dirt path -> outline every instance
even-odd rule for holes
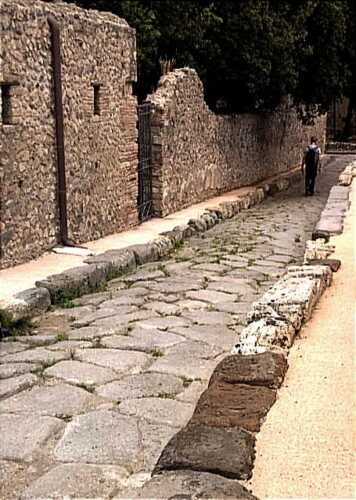
[[[335,257],[342,260],[342,267],[336,275],[332,286],[323,297],[312,319],[304,329],[290,353],[289,360],[290,367],[277,402],[270,412],[257,440],[257,456],[253,477],[248,485],[259,498],[312,498],[354,498],[353,477],[353,467],[355,416],[354,342],[355,334],[355,234],[356,184],[354,182],[352,208],[346,220],[344,233],[333,240],[336,245]]]

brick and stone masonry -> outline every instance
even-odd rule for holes
[[[1,147],[0,174],[0,253],[0,268],[8,267],[37,257],[57,242],[59,228],[58,205],[56,199],[56,147],[51,46],[51,38],[48,18],[51,14],[60,25],[65,149],[69,238],[78,243],[89,241],[137,225],[137,102],[132,93],[132,82],[136,80],[135,31],[123,20],[114,15],[82,10],[74,6],[60,3],[50,4],[32,0],[1,0],[0,5],[1,52],[0,63],[0,143]]]
[[[154,209],[156,214],[163,216],[214,196],[240,187],[253,184],[266,178],[286,172],[300,164],[303,144],[307,144],[311,135],[317,135],[323,148],[325,141],[325,116],[321,117],[310,127],[303,126],[294,109],[285,105],[274,113],[227,116],[214,114],[205,103],[203,85],[196,72],[188,67],[169,73],[161,78],[157,91],[146,99],[152,106],[153,168],[153,185]]]

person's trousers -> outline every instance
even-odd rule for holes
[[[312,195],[314,194],[315,186],[316,172],[317,174],[316,169],[310,169],[306,168],[305,179],[305,192],[306,196],[308,194]]]

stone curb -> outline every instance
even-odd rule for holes
[[[266,196],[275,194],[288,188],[295,181],[299,179],[299,171],[294,171],[270,182],[261,182],[248,193],[232,201],[219,204],[216,208],[208,209],[199,218],[189,220],[187,224],[176,226],[173,230],[162,233],[154,240],[145,244],[128,246],[122,249],[110,250],[85,260],[85,264],[36,282],[36,287],[24,291],[16,295],[11,303],[3,308],[16,320],[24,318],[28,319],[46,311],[51,304],[56,304],[99,290],[108,281],[133,270],[138,266],[146,263],[156,261],[168,255],[181,242],[197,233],[206,231],[224,220],[231,218],[240,212],[262,202]]]
[[[351,162],[339,176],[338,185],[333,187],[330,192],[327,202],[322,213],[319,221],[313,233],[312,238],[313,240],[322,239],[328,241],[331,235],[341,234],[343,230],[343,226],[345,214],[350,205],[349,194],[350,196],[350,186],[354,177],[356,176],[356,162]]]
[[[153,482],[157,476],[168,471],[184,469],[202,472],[215,472],[222,476],[237,479],[249,479],[252,475],[255,456],[255,433],[259,431],[264,419],[277,398],[277,390],[283,382],[288,367],[287,358],[289,349],[292,345],[296,334],[309,319],[314,308],[326,288],[331,285],[333,272],[337,271],[341,264],[340,260],[327,258],[334,252],[334,247],[322,238],[307,242],[303,265],[289,267],[285,275],[254,304],[248,316],[248,324],[240,334],[239,341],[232,350],[232,354],[221,361],[212,374],[208,387],[200,397],[192,417],[188,424],[171,439],[164,449],[153,472]],[[343,194],[343,201],[348,202],[348,193],[346,198]],[[213,453],[211,449],[210,441],[214,442]],[[229,458],[233,448],[233,458]],[[228,464],[225,457],[229,457]]]

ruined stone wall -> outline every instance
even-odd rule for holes
[[[1,161],[0,166],[0,210],[1,224],[0,243],[1,255],[0,268],[20,263],[37,257],[57,241],[59,227],[56,194],[56,149],[51,44],[48,16],[52,15],[60,26],[61,38],[62,75],[69,239],[81,243],[137,225],[137,120],[136,99],[132,94],[132,83],[136,78],[135,33],[126,22],[112,15],[82,10],[74,6],[60,3],[50,4],[32,0],[0,0],[1,55],[0,62],[0,89],[1,93],[0,126]]]
[[[303,149],[312,134],[316,135],[323,146],[325,142],[325,117],[320,118],[313,127],[303,127],[293,109],[285,108],[273,113],[262,115],[252,115],[220,116],[213,113],[205,103],[202,83],[194,70],[182,68],[162,77],[157,92],[147,98],[152,107],[153,176],[154,209],[156,214],[163,216],[216,195],[236,188],[255,183],[269,177],[289,171],[301,163],[301,157]]]

